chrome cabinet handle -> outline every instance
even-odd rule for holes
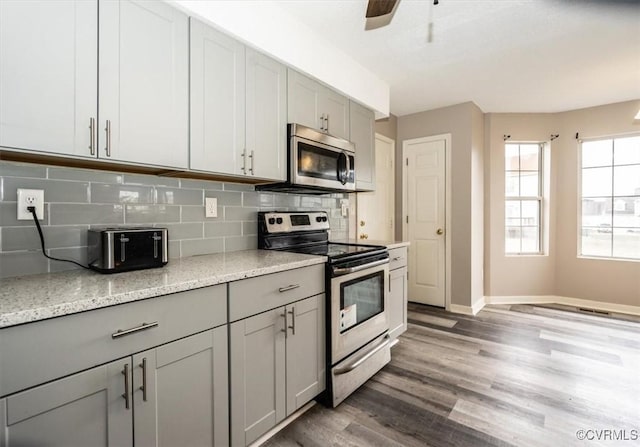
[[[110,120],[106,120],[106,125],[105,129],[106,135],[106,145],[105,149],[107,157],[111,157],[111,122]]]
[[[284,328],[279,331],[284,332],[285,336],[285,340],[286,339],[288,338],[287,321],[287,317],[286,312],[283,313],[279,316],[284,318]]]
[[[320,118],[321,123],[320,130],[325,131],[324,124],[325,118],[323,113]]]
[[[254,170],[254,152],[252,149],[249,156],[250,160],[250,165],[249,172],[252,174],[250,175],[255,175]]]
[[[391,294],[391,275],[389,272],[388,279],[388,289]]]
[[[326,114],[325,119],[325,131],[328,132],[329,132],[329,114]]]
[[[242,152],[241,156],[243,159],[243,166],[239,169],[241,169],[243,173],[246,173],[246,149]]]
[[[90,142],[89,146],[91,156],[95,155],[95,144],[94,146],[95,138],[95,118],[91,117],[90,120],[89,131],[90,129]]]
[[[123,395],[122,393],[122,396],[125,400],[125,407],[127,410],[130,409],[129,385],[129,365],[125,363],[122,373],[124,376],[124,383],[125,391]]]
[[[300,286],[300,284],[292,284],[278,289],[280,293],[281,293],[295,289],[299,288]]]
[[[292,310],[288,311],[289,315],[290,313],[292,317],[292,325],[287,327],[291,329],[292,329],[292,335],[295,335],[296,320],[295,319],[295,305],[294,307],[293,305]]]
[[[142,359],[142,363],[139,365],[142,369],[142,385],[140,389],[143,393],[143,401],[147,402],[147,361],[146,357]]]
[[[156,321],[151,323],[143,323],[139,326],[132,328],[124,330],[118,330],[112,334],[112,338],[114,339],[135,333],[141,331],[156,327],[160,324]]]
[[[399,256],[397,257],[392,258],[392,261],[398,261],[403,259],[404,258]]]

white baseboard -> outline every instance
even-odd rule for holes
[[[485,305],[485,297],[482,297],[475,302],[474,302],[472,306],[467,306],[455,304],[450,304],[449,311],[456,313],[468,315],[476,315]]]
[[[551,295],[545,295],[543,296],[485,296],[484,300],[486,304],[534,304],[551,303],[577,307],[581,307],[617,313],[636,315],[640,315],[640,306],[633,306],[575,298]]]

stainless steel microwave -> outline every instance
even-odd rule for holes
[[[286,192],[324,193],[331,192],[355,192],[355,148],[354,144],[346,140],[329,135],[299,124],[288,124],[288,177],[286,182],[256,186],[256,189]]]

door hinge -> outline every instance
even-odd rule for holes
[[[409,221],[409,218],[407,214],[406,218],[406,222],[408,225]]]
[[[406,166],[410,165],[409,164],[409,160],[410,159],[406,158]]]

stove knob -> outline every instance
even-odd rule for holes
[[[321,216],[317,216],[316,218],[316,222],[321,222],[323,221],[323,217]]]
[[[275,224],[276,220],[276,219],[272,217],[268,219],[268,223],[271,225]]]
[[[279,216],[276,220],[277,225],[278,224],[282,224],[283,223],[283,219],[280,217]]]
[[[322,219],[323,222],[327,222],[327,217],[325,216],[323,216]]]

